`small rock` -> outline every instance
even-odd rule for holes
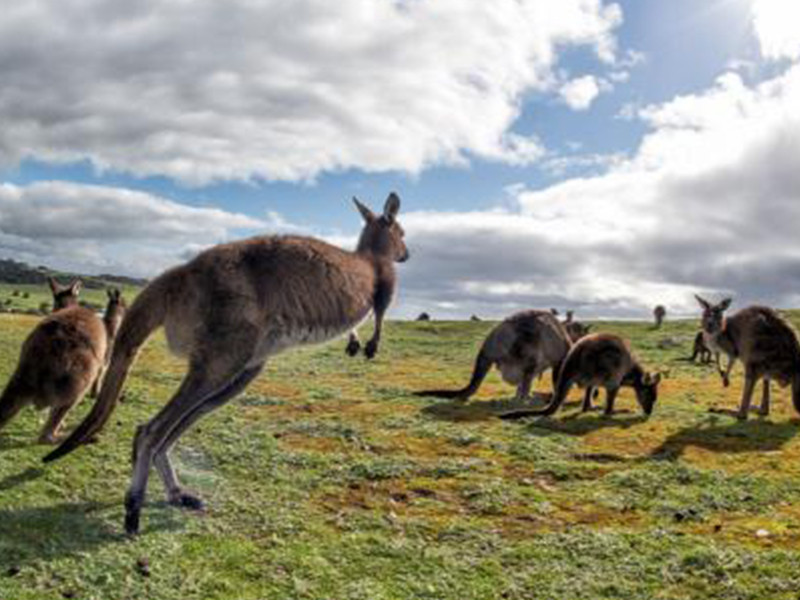
[[[66,590],[61,592],[62,597],[66,599],[71,599],[76,597],[76,592],[73,590]]]
[[[714,527],[714,533],[719,533],[722,529],[723,528],[722,524],[715,524]]]
[[[10,567],[6,570],[6,575],[9,577],[13,577],[17,575],[21,572],[21,567],[15,565]]]
[[[756,537],[761,538],[766,538],[770,536],[771,535],[769,531],[765,529],[760,529],[755,532]]]

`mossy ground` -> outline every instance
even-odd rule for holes
[[[291,599],[620,599],[798,599],[800,589],[800,428],[786,389],[775,392],[772,416],[740,423],[725,415],[708,414],[711,406],[736,408],[742,383],[739,369],[727,390],[712,369],[686,362],[697,323],[671,322],[658,332],[641,323],[596,323],[595,329],[624,334],[646,366],[668,372],[653,418],[643,419],[629,390],[622,393],[617,407],[632,410],[611,418],[577,412],[578,391],[556,417],[515,423],[502,422],[493,415],[512,404],[513,390],[493,374],[476,397],[465,405],[412,396],[414,389],[465,384],[477,347],[492,323],[390,323],[378,358],[373,362],[345,357],[343,341],[278,356],[246,393],[200,423],[176,448],[174,459],[183,481],[208,501],[206,514],[188,514],[165,505],[158,476],[153,473],[141,536],[131,541],[122,534],[122,499],[130,475],[130,446],[134,428],[164,404],[181,379],[184,364],[169,356],[160,334],[148,343],[127,383],[126,396],[99,442],[47,467],[39,461],[47,450],[33,443],[44,416],[29,408],[0,434],[0,599]],[[34,317],[0,314],[0,382],[5,382],[16,364],[20,343],[37,321]],[[88,408],[88,401],[67,418],[73,425]],[[146,577],[136,563],[145,557],[150,565]],[[549,376],[536,389],[550,391]]]

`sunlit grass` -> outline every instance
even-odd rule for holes
[[[381,355],[373,362],[345,357],[342,343],[292,351],[276,358],[247,393],[199,424],[176,448],[175,462],[185,483],[209,502],[206,515],[186,514],[166,506],[154,472],[140,538],[130,542],[121,534],[122,500],[129,476],[132,430],[161,407],[180,381],[184,364],[168,355],[161,335],[150,340],[129,379],[125,397],[100,441],[51,466],[40,464],[46,449],[33,444],[42,415],[28,409],[0,435],[0,599],[145,598],[323,599],[650,598],[797,598],[800,581],[800,497],[798,424],[786,390],[776,392],[772,417],[743,424],[706,411],[711,406],[736,407],[742,380],[738,370],[731,388],[723,389],[713,369],[686,363],[696,323],[669,323],[660,332],[636,323],[604,323],[595,326],[626,335],[646,366],[668,373],[653,418],[642,419],[631,392],[622,392],[618,406],[632,411],[607,420],[598,414],[578,415],[575,400],[553,418],[517,423],[496,420],[494,413],[511,402],[514,390],[493,374],[471,403],[462,405],[416,397],[409,392],[432,386],[464,385],[478,345],[492,323],[390,323]],[[0,314],[0,381],[5,382],[14,366],[21,341],[37,321],[34,317]],[[88,402],[67,419],[73,425],[88,408]],[[136,563],[145,556],[150,564],[148,577]],[[549,392],[549,376],[536,389]]]

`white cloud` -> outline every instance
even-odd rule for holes
[[[762,55],[770,59],[779,59],[783,58],[796,59],[800,58],[800,13],[800,5],[794,0],[753,0],[752,7],[754,29],[760,43]]]
[[[433,316],[503,315],[524,307],[574,307],[583,315],[648,317],[655,303],[665,303],[671,312],[696,313],[693,292],[734,293],[739,306],[755,301],[782,306],[796,306],[800,298],[800,236],[796,235],[800,212],[800,66],[794,66],[775,78],[753,86],[745,85],[737,74],[725,74],[707,91],[641,109],[638,113],[652,129],[630,159],[615,161],[605,173],[589,177],[578,177],[541,190],[511,189],[518,203],[508,210],[465,213],[421,213],[404,216],[413,257],[402,280],[408,316],[444,301],[452,303]]]
[[[526,165],[542,153],[535,138],[519,138],[510,133],[524,93],[556,91],[554,70],[562,47],[590,46],[600,61],[613,69],[616,56],[615,28],[622,22],[619,6],[599,0],[447,0],[425,1],[354,0],[332,3],[326,0],[232,0],[222,3],[215,0],[169,0],[121,3],[110,0],[46,0],[5,5],[0,25],[0,70],[4,78],[0,99],[0,162],[10,166],[27,157],[53,162],[89,159],[98,169],[112,168],[139,175],[163,175],[196,185],[215,180],[294,180],[312,178],[321,172],[355,168],[371,171],[398,170],[415,173],[433,164],[462,164],[472,156]]]
[[[571,80],[565,83],[561,88],[559,92],[564,102],[572,109],[578,111],[587,110],[601,92],[601,86],[599,80],[595,77],[591,75],[586,75]]]
[[[130,274],[151,276],[207,244],[224,241],[242,232],[269,227],[268,222],[214,208],[200,208],[178,203],[140,191],[59,181],[50,181],[21,186],[0,183],[0,249],[3,253],[37,264],[43,260],[51,266],[96,272],[111,269]]]

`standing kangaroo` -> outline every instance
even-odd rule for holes
[[[796,410],[800,413],[800,347],[795,331],[774,310],[761,306],[751,306],[743,309],[728,318],[724,314],[732,302],[730,297],[714,305],[700,297],[695,296],[703,309],[702,327],[706,343],[713,350],[728,356],[728,366],[723,372],[718,358],[718,368],[722,376],[724,385],[729,385],[730,371],[738,358],[744,363],[745,380],[740,407],[735,414],[738,419],[746,421],[750,408],[754,389],[758,380],[763,378],[762,402],[758,413],[767,417],[770,409],[770,380],[776,380],[783,387],[792,384],[792,399]]]
[[[265,236],[212,247],[189,262],[157,276],[136,298],[122,324],[98,400],[88,416],[64,443],[43,459],[47,462],[65,455],[86,442],[101,429],[111,414],[138,350],[154,330],[163,324],[170,350],[189,359],[188,372],[172,399],[148,422],[137,429],[133,444],[133,476],[125,501],[126,510],[125,527],[129,534],[137,533],[151,465],[155,465],[163,481],[170,504],[192,509],[202,509],[202,500],[181,488],[169,459],[169,451],[185,431],[201,417],[226,403],[255,379],[270,356],[295,345],[321,342],[351,331],[374,311],[375,329],[363,352],[370,359],[378,350],[384,316],[394,294],[396,280],[394,263],[408,260],[403,231],[397,220],[401,200],[392,192],[380,217],[354,199],[365,223],[355,252],[348,252],[317,239],[294,236]]]
[[[696,334],[693,345],[693,351],[692,356],[688,359],[692,362],[696,361],[699,357],[700,364],[707,364],[711,363],[712,357],[712,352],[706,343],[703,331],[701,331]]]
[[[125,301],[119,289],[114,288],[107,290],[108,301],[104,315],[102,320],[107,334],[107,344],[103,364],[100,371],[94,381],[88,395],[92,398],[96,398],[100,389],[105,370],[110,360],[114,342],[118,331],[127,309]]]
[[[658,305],[653,309],[654,322],[654,326],[656,329],[660,329],[666,316],[666,308],[662,305]]]
[[[621,386],[632,387],[636,393],[637,400],[646,415],[650,416],[657,398],[657,388],[660,381],[660,374],[652,376],[645,371],[632,355],[627,342],[617,336],[606,334],[592,334],[581,339],[573,346],[567,355],[559,374],[554,396],[549,405],[541,409],[523,409],[500,415],[502,419],[516,419],[532,416],[553,415],[562,404],[572,386],[576,384],[586,389],[582,409],[585,412],[592,410],[592,397],[596,387],[604,387],[606,391],[606,405],[604,413],[609,416],[613,414],[615,399]]]
[[[489,333],[482,345],[475,362],[471,380],[466,387],[456,390],[432,390],[416,392],[417,396],[433,396],[443,398],[455,398],[465,401],[476,392],[493,365],[498,367],[505,382],[517,386],[516,399],[521,400],[529,396],[534,378],[552,367],[554,385],[559,366],[569,350],[571,342],[564,325],[549,311],[529,310],[512,315],[497,326]]]
[[[110,335],[104,323],[92,310],[77,305],[81,282],[77,281],[63,288],[52,277],[49,281],[54,300],[54,312],[37,325],[23,344],[19,362],[0,399],[0,428],[7,424],[25,404],[32,401],[38,409],[50,408],[49,417],[39,437],[39,443],[54,443],[58,441],[59,430],[68,411],[79,402],[90,385],[96,381],[105,363]],[[115,300],[110,299],[105,318],[114,318],[118,315],[119,291]]]

